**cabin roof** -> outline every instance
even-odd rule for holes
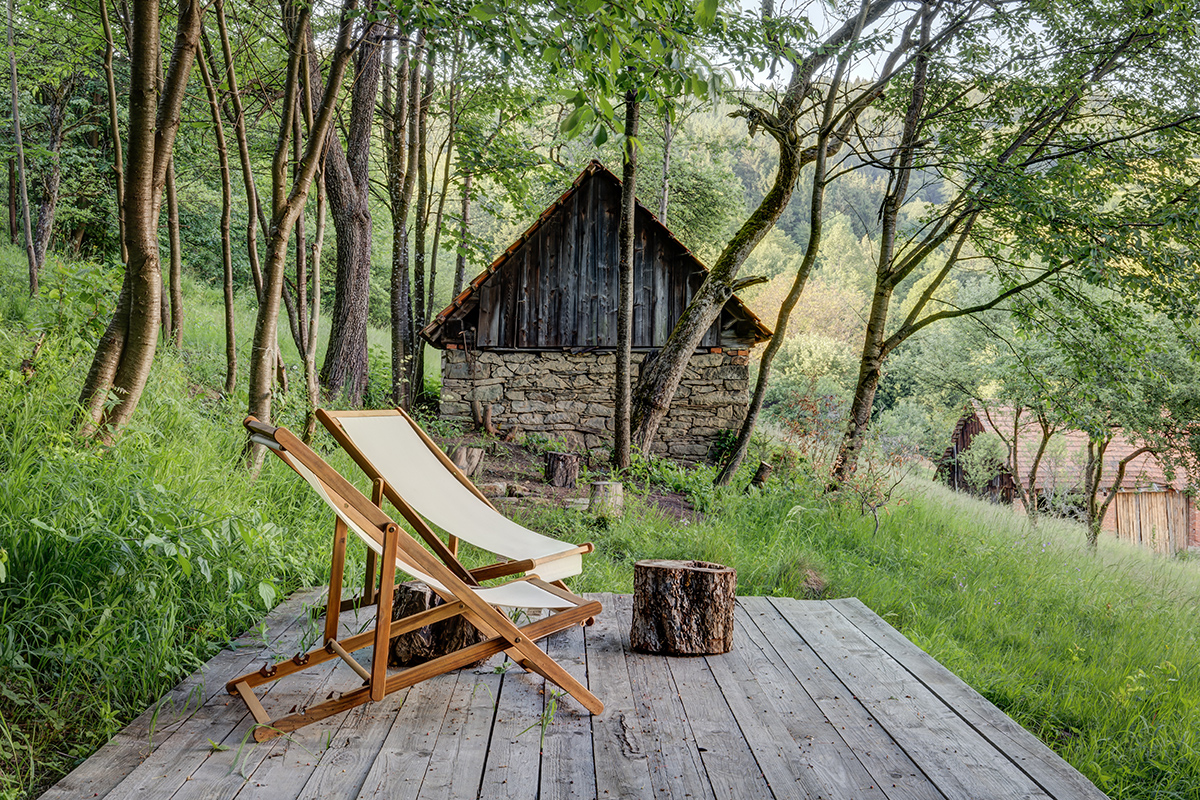
[[[444,309],[435,316],[420,332],[423,338],[436,346],[438,330],[455,312],[462,312],[479,303],[477,291],[489,277],[505,266],[516,251],[528,240],[570,200],[574,193],[592,177],[598,176],[620,185],[620,179],[596,160],[592,160],[562,195],[542,212],[532,225],[482,272],[469,282],[466,288]],[[724,304],[724,311],[739,319],[749,321],[755,343],[766,341],[772,334],[759,317],[734,294]],[[709,271],[706,265],[669,231],[655,215],[638,202],[639,215],[648,220],[682,250],[685,258],[689,260],[705,274]]]
[[[963,426],[973,417],[978,419],[984,432],[997,434],[1006,442],[1012,441],[1015,429],[1017,437],[1017,466],[1023,481],[1027,479],[1041,440],[1042,432],[1034,414],[1026,408],[1018,415],[1011,405],[985,404],[974,400],[965,406],[952,434],[951,442],[941,461],[946,462],[953,457],[953,448]],[[1086,469],[1088,435],[1083,431],[1071,429],[1055,433],[1052,442],[1062,442],[1051,457],[1044,456],[1039,468],[1038,486],[1056,485],[1063,487],[1082,485]],[[1145,453],[1132,459],[1127,466],[1121,490],[1158,487],[1184,491],[1188,486],[1188,476],[1184,467],[1175,468],[1173,480],[1168,477],[1161,461],[1153,453]],[[1116,430],[1104,454],[1102,475],[1110,486],[1120,462],[1141,447],[1140,443],[1131,440]]]

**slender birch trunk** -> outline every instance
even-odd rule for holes
[[[28,265],[30,294],[32,296],[38,292],[39,268],[35,252],[31,225],[23,142],[20,123],[19,90],[13,32],[14,0],[8,0],[7,11],[7,43],[9,51],[12,119],[19,187],[22,209],[22,219]]]

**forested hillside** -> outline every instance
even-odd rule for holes
[[[753,592],[804,594],[808,562],[837,576],[832,591],[863,596],[1117,796],[1193,796],[1197,782],[1194,564],[1128,567],[1098,539],[1104,511],[1124,480],[1103,455],[1118,434],[1180,476],[1200,476],[1200,99],[1196,2],[895,0],[743,4],[715,0],[400,2],[389,0],[177,0],[7,0],[5,159],[9,226],[0,279],[0,428],[0,798],[42,789],[294,587],[323,579],[324,520],[238,427],[246,414],[289,427],[321,446],[316,407],[404,405],[435,426],[440,365],[419,332],[597,159],[622,178],[612,445],[590,454],[593,469],[686,491],[709,517],[704,537],[674,531],[655,543],[638,531],[665,524],[648,511],[612,533],[589,589],[625,591],[634,555],[693,556],[725,537]],[[1069,430],[1083,437],[1084,478],[1040,504],[1033,474],[1014,476],[1030,516],[980,537],[954,520],[958,502],[914,482],[936,467],[966,402],[1024,412],[1044,432],[1042,451],[1054,454]],[[735,291],[776,334],[751,355],[755,379],[741,427],[692,472],[647,460],[694,351]],[[631,370],[635,197],[710,268],[663,346]],[[967,613],[956,593],[998,551],[1013,556],[992,590],[1030,597],[994,626],[980,597]],[[993,439],[963,460],[977,490],[1020,461],[1015,448]],[[1074,516],[1086,525],[1057,527],[1063,560],[1024,570],[1045,513]],[[776,484],[761,495],[735,496],[759,458],[776,464]],[[926,605],[914,587],[931,581],[946,590]],[[594,535],[552,515],[534,523]],[[1162,652],[1138,639],[1138,629],[1156,630]],[[1071,564],[1093,554],[1078,585]],[[1061,678],[1070,702],[1053,699]]]

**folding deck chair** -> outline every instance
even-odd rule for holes
[[[226,690],[242,699],[258,724],[253,738],[264,741],[433,677],[503,652],[526,670],[535,672],[561,687],[593,714],[603,713],[603,703],[535,644],[536,640],[592,619],[601,611],[600,603],[575,596],[558,582],[550,583],[528,569],[525,576],[494,587],[480,587],[479,580],[512,574],[517,565],[528,566],[533,559],[505,563],[504,567],[466,571],[445,545],[431,553],[379,507],[385,495],[426,542],[439,539],[419,513],[398,492],[375,479],[373,503],[286,428],[277,428],[249,417],[243,422],[254,441],[266,446],[309,483],[336,514],[329,591],[323,646],[229,681]],[[364,681],[362,687],[272,720],[255,694],[254,688],[338,657],[342,658]],[[338,635],[348,531],[352,531],[370,548],[369,572],[378,558],[381,588],[373,599],[376,609],[375,628],[340,640]],[[387,661],[390,638],[460,615],[489,638],[425,663],[387,675]],[[442,605],[392,621],[392,598],[397,568],[430,586],[446,602]],[[555,613],[519,627],[497,607],[549,609]],[[369,671],[349,654],[372,644],[374,648]]]

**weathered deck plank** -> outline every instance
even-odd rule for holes
[[[621,625],[622,644],[624,648],[643,740],[646,745],[651,784],[654,798],[711,798],[715,797],[684,708],[670,672],[669,658],[630,652],[628,626]],[[614,597],[613,609],[619,620],[631,619],[632,605],[630,596]]]
[[[539,782],[541,800],[572,800],[596,797],[596,781],[592,750],[592,720],[572,697],[563,695],[555,701],[555,713],[546,731],[542,749]],[[590,682],[585,655],[584,631],[583,627],[573,627],[548,637],[544,642],[546,652],[567,670],[570,675],[594,692],[601,688]],[[548,694],[543,701],[549,703],[551,698]]]
[[[1034,735],[1019,725],[998,708],[893,628],[856,598],[830,601],[830,605],[851,620],[857,627],[907,669],[985,738],[1011,759],[1049,794],[1055,797],[1074,797],[1083,800],[1103,800],[1106,796]]]
[[[945,796],[951,800],[979,800],[1047,797],[1043,791],[949,708],[829,604],[814,605],[786,599],[771,600],[795,628],[806,632],[805,640],[872,715],[879,720]]]
[[[232,647],[221,651],[202,667],[184,680],[130,723],[111,740],[43,795],[41,800],[72,800],[83,797],[101,800],[128,777],[154,750],[161,746],[202,707],[223,694],[225,680],[250,670],[255,662],[269,658],[278,649],[286,649],[299,639],[305,623],[298,614],[299,609],[322,600],[324,589],[310,589],[298,593],[268,614],[258,627],[235,640]]]
[[[595,624],[585,632],[589,684],[602,688],[605,713],[592,719],[594,762],[597,791],[599,798],[652,797],[648,760],[641,732],[619,627],[620,623],[611,611],[597,618]],[[613,595],[602,595],[601,602],[606,610],[612,609]]]
[[[837,678],[765,597],[739,598],[739,605],[746,610],[746,618],[760,630],[777,654],[777,662],[787,668],[871,775],[890,800],[942,800],[943,796],[931,783],[904,751]]]
[[[547,652],[604,700],[607,711],[596,718],[542,680],[498,656],[481,667],[444,675],[259,745],[250,737],[253,721],[240,702],[224,693],[223,683],[263,659],[292,654],[308,630],[301,604],[320,598],[312,592],[294,597],[269,615],[263,628],[240,649],[223,651],[46,794],[51,799],[94,797],[109,800],[279,800],[389,797],[397,800],[623,798],[866,798],[870,800],[957,800],[961,798],[1043,798],[1101,800],[1104,795],[1044,745],[856,600],[822,602],[740,597],[734,651],[722,656],[675,658],[631,653],[627,642],[631,602],[626,596],[600,596],[606,608],[593,627],[564,630],[541,643]],[[258,689],[272,715],[358,687],[359,677],[338,659]],[[147,738],[157,722],[152,749]]]

